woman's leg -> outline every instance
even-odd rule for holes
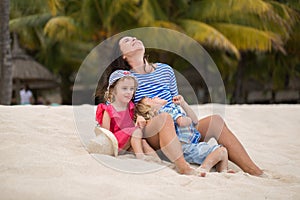
[[[203,135],[202,140],[208,141],[213,136],[218,142],[218,143],[223,145],[228,151],[229,160],[230,160],[236,164],[244,171],[252,175],[256,175],[257,176],[262,175],[262,171],[251,159],[242,145],[236,137],[226,125],[224,121],[219,115],[213,115],[200,120],[199,119],[198,128],[199,132]]]
[[[167,156],[170,161],[174,162],[178,172],[182,174],[193,174],[194,170],[190,166],[184,159],[182,150],[181,145],[178,139],[176,134],[173,120],[169,114],[165,113],[162,113],[157,116],[153,118],[149,121],[144,129],[144,136],[148,143],[156,150],[161,149],[166,156]]]

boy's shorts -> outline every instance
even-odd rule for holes
[[[187,162],[201,165],[204,161],[207,156],[212,152],[218,148],[222,146],[220,145],[209,145],[208,143],[204,142],[199,142],[201,143],[193,144],[182,144],[182,148],[184,156]]]

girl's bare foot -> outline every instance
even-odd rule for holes
[[[187,167],[182,170],[179,170],[176,166],[176,168],[178,172],[178,173],[188,175],[194,175],[202,177],[205,177],[208,172],[207,170],[201,167],[200,167],[196,169],[191,168],[188,164]]]
[[[145,156],[146,158],[145,154],[141,153],[136,153],[135,155],[137,159],[140,159],[145,160]]]
[[[192,168],[189,166],[188,166],[184,168],[180,168],[180,170],[177,166],[176,169],[176,170],[179,174],[190,175],[196,175],[196,171]]]
[[[145,154],[150,156],[153,157],[153,161],[157,162],[161,162],[161,159],[160,158],[155,151],[148,143],[145,139],[142,139],[142,144],[143,150]]]

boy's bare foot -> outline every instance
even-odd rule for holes
[[[181,170],[176,167],[176,168],[178,172],[178,173],[188,175],[194,175],[202,177],[205,177],[207,173],[207,170],[200,167],[196,169],[191,168],[188,164],[185,168],[181,169]]]
[[[224,172],[230,173],[234,173],[232,174],[236,173],[233,169],[229,169]]]
[[[200,166],[200,168],[199,166],[196,170],[197,174],[198,174],[202,177],[205,177],[208,172],[209,171],[204,168]]]

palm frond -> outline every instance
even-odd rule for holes
[[[279,35],[272,32],[258,30],[251,27],[244,26],[232,24],[219,23],[211,24],[211,26],[215,27],[218,30],[230,40],[238,49],[243,51],[247,50],[266,51],[270,52],[273,49],[281,51],[283,53],[285,53],[284,46],[283,48],[284,43]]]
[[[128,0],[118,1],[114,0],[116,1],[111,1],[111,3],[108,8],[106,15],[104,17],[103,24],[104,28],[106,28],[109,32],[109,36],[113,33],[110,33],[112,28],[111,24],[113,23],[113,19],[122,11],[124,7],[126,7],[129,2],[131,2]],[[132,10],[128,10],[129,13]]]
[[[48,5],[52,15],[55,16],[64,8],[64,5],[62,1],[60,0],[48,0]]]
[[[300,0],[289,0],[285,2],[286,5],[295,10],[296,10],[300,11]]]
[[[148,26],[153,24],[155,20],[166,20],[167,18],[160,6],[160,5],[157,0],[143,0],[137,17],[138,17],[139,24],[142,26]]]
[[[223,1],[217,0],[204,0],[200,1],[191,1],[190,9],[187,13],[188,17],[195,19],[199,19],[204,21],[208,20],[209,21],[211,20],[216,21],[230,19],[230,16],[237,13],[244,14],[239,17],[243,18],[243,15],[250,13],[254,13],[260,16],[264,16],[268,12],[272,11],[272,6],[269,4],[261,0],[221,0]]]
[[[238,59],[240,58],[240,54],[238,48],[224,35],[219,31],[213,27],[201,22],[193,20],[191,20],[185,19],[187,20],[182,20],[181,19],[180,24],[189,36],[190,36],[202,44],[207,45],[214,48],[223,49],[233,53]]]
[[[284,37],[284,38],[288,38],[291,31],[291,28],[294,24],[295,20],[297,16],[297,13],[287,6],[283,4],[276,2],[272,1],[252,0],[253,1],[243,0],[236,1],[228,0],[219,1],[215,0],[202,0],[204,1],[195,2],[190,7],[188,18],[199,20],[208,23],[221,22],[226,23],[230,23],[244,25],[258,28],[258,29],[266,31],[270,31],[278,33]]]
[[[179,31],[182,31],[182,28],[178,25],[177,24],[170,21],[158,20],[157,20],[153,22],[153,26],[158,27],[166,28]]]
[[[19,42],[21,47],[31,51],[35,51],[39,49],[40,47],[39,39],[38,36],[38,32],[42,29],[38,28],[33,28],[29,29],[18,29],[18,31],[16,31],[19,37]]]
[[[75,26],[73,18],[68,17],[64,16],[57,16],[59,17],[55,17],[48,21],[49,22],[45,25],[44,30],[45,35],[46,35],[55,40],[62,41],[68,39],[72,37],[76,34],[76,26]]]
[[[50,12],[49,7],[44,5],[47,4],[47,0],[25,0],[27,1],[21,0],[10,0],[10,19],[12,19],[30,15],[41,14]]]
[[[39,27],[43,27],[51,17],[51,15],[50,13],[47,13],[43,14],[39,14],[31,15],[23,17],[13,19],[9,21],[9,26],[11,31],[20,31],[23,29],[34,28]]]
[[[270,3],[273,7],[274,11],[278,14],[277,15],[275,20],[277,20],[279,24],[280,25],[288,29],[289,32],[291,32],[291,28],[299,19],[299,14],[294,10],[283,4],[277,3],[279,2],[270,1]],[[283,20],[280,20],[281,19]]]

